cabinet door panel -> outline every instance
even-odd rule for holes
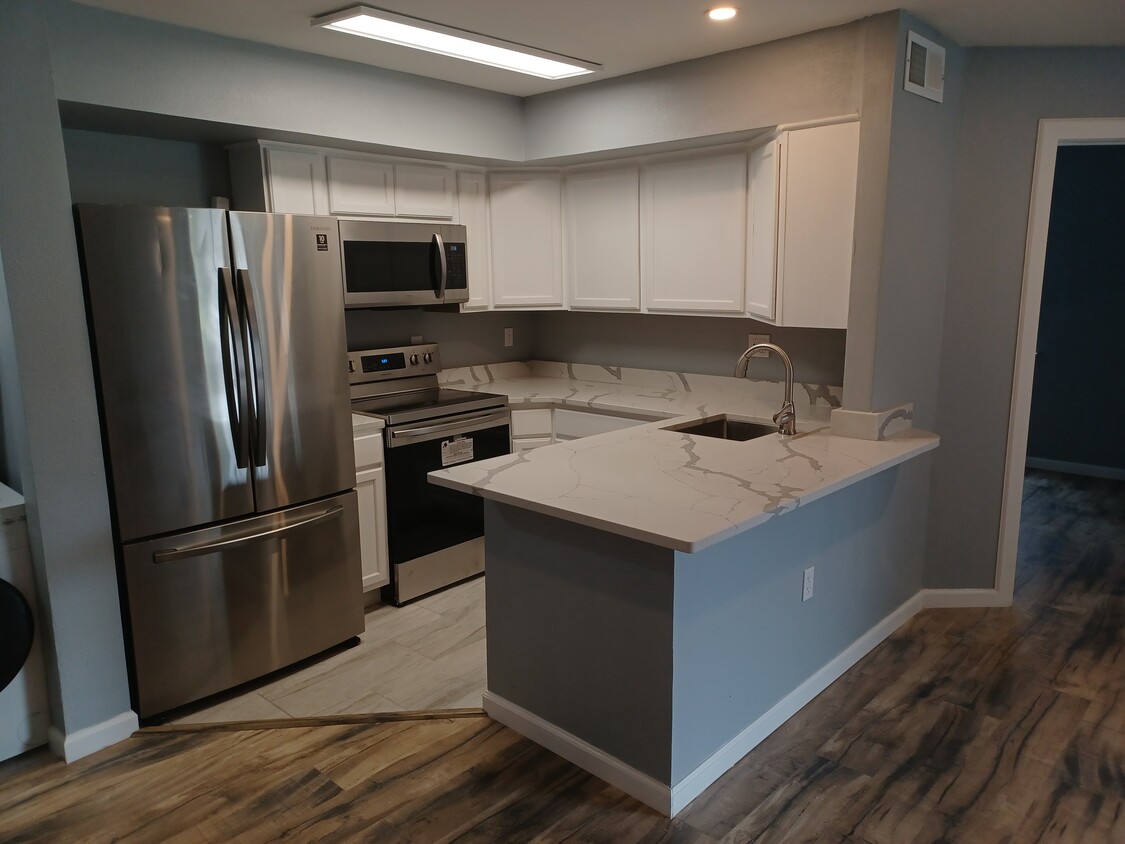
[[[453,215],[453,173],[449,168],[429,165],[397,164],[395,168],[395,208],[398,216],[451,219]]]
[[[395,215],[393,164],[359,158],[329,156],[327,160],[327,171],[331,214]]]
[[[773,321],[776,317],[777,292],[776,275],[776,251],[778,220],[778,174],[780,141],[776,140],[752,150],[750,157],[749,180],[747,250],[747,310],[750,315]]]
[[[356,473],[356,488],[358,502],[360,537],[360,553],[363,588],[366,592],[389,583],[389,572],[386,533],[386,514],[385,481],[382,468],[375,468]]]
[[[562,305],[561,240],[561,180],[557,173],[526,173],[502,172],[489,175],[489,213],[490,217],[493,303],[497,308],[525,306],[558,307]]]
[[[642,270],[646,307],[651,310],[735,312],[743,311],[746,192],[746,154],[741,152],[653,164],[644,172],[642,200],[643,226]]]
[[[858,158],[859,123],[854,122],[790,131],[783,150],[782,170],[783,185],[778,240],[778,276],[781,293],[780,311],[782,324],[803,327],[846,328],[849,302]]]
[[[636,310],[640,307],[639,226],[639,172],[636,167],[622,169],[576,174],[567,178],[567,220],[569,301],[572,308]]]
[[[481,172],[460,172],[458,176],[458,222],[466,227],[467,242],[466,247],[469,299],[461,307],[466,310],[484,309],[490,306],[491,271],[487,197],[485,174]]]
[[[324,158],[319,153],[285,149],[266,148],[264,152],[267,164],[270,201],[270,212],[319,215],[328,213],[328,205]]]

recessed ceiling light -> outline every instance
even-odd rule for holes
[[[733,7],[717,7],[709,10],[707,14],[710,19],[716,21],[725,21],[734,18],[737,14],[737,9]]]
[[[600,68],[598,64],[575,59],[459,29],[366,6],[356,6],[339,12],[312,18],[312,25],[460,59],[553,80],[591,73]]]

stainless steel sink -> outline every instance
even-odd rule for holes
[[[682,423],[664,428],[664,430],[741,442],[779,432],[777,425],[767,424],[730,419],[723,415],[702,420]]]

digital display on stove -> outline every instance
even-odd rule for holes
[[[383,355],[368,355],[361,358],[362,371],[366,373],[389,371],[390,370],[400,370],[405,368],[405,356],[403,352]]]

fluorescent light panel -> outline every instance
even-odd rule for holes
[[[312,25],[473,62],[553,80],[591,73],[601,66],[457,29],[365,6],[357,6],[332,14],[313,18]]]

